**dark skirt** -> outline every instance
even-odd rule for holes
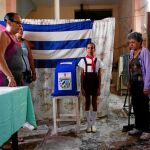
[[[97,92],[99,83],[97,82],[99,82],[97,73],[93,72],[95,73],[92,72],[88,72],[90,73],[85,73],[83,80],[83,87],[85,91],[85,94],[88,95],[97,95]]]

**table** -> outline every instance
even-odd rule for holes
[[[1,146],[13,135],[23,126],[23,124],[27,122],[32,125],[36,128],[37,127],[35,117],[33,105],[30,90],[28,86],[22,86],[20,87],[0,87],[0,146]]]
[[[80,116],[79,97],[77,96],[55,96],[52,98],[53,102],[53,123],[54,129],[53,134],[57,134],[58,127],[57,123],[59,123],[61,121],[76,121],[77,126],[76,129],[77,133],[81,132],[80,131]],[[71,100],[75,101],[75,114],[60,114],[60,109],[59,111],[60,106],[59,106],[60,104],[58,103],[64,99],[73,99]],[[73,117],[71,118],[66,118],[68,117]],[[62,117],[64,118],[61,118]]]

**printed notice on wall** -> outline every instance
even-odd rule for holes
[[[58,73],[58,90],[72,90],[72,85],[71,72],[60,72],[62,73]]]

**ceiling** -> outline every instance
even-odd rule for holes
[[[73,5],[88,4],[92,4],[90,5],[95,4],[116,4],[120,1],[118,0],[60,0],[60,5]],[[41,5],[39,6],[44,5],[50,6],[53,5],[54,1],[55,0],[32,0],[35,5],[37,6]]]

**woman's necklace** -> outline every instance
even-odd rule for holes
[[[139,55],[141,51],[141,49],[137,50],[139,51],[134,51],[134,58],[137,58]]]

